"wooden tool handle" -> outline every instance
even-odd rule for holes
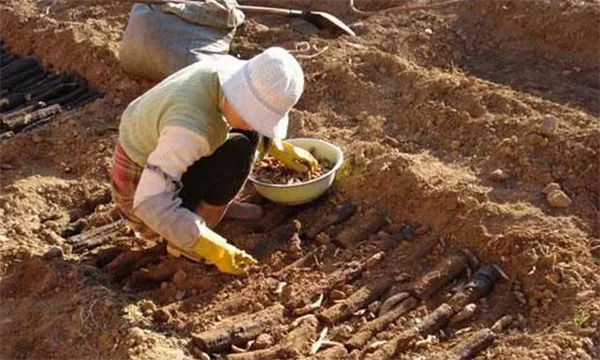
[[[277,8],[264,7],[256,6],[242,5],[238,5],[237,8],[247,13],[264,14],[294,17],[297,16],[302,16],[303,12],[298,10],[294,10]]]

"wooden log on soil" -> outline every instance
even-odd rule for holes
[[[468,303],[475,302],[488,293],[492,288],[495,281],[499,278],[499,273],[496,277],[491,269],[498,271],[493,267],[487,265],[482,267],[476,272],[477,276],[474,275],[473,280],[470,284],[476,284],[475,286],[467,286],[460,292],[454,295],[450,301],[453,302],[454,306],[445,303],[441,305],[419,323],[416,328],[407,330],[387,343],[375,352],[367,357],[368,360],[385,360],[393,358],[400,351],[406,350],[418,337],[425,337],[438,331],[447,325],[452,317]],[[474,287],[478,290],[473,290]]]
[[[334,238],[334,242],[340,246],[346,248],[352,247],[361,241],[366,239],[369,235],[376,232],[384,226],[390,223],[386,216],[384,211],[374,210],[369,212],[362,217],[356,219],[356,222],[345,228]]]
[[[174,276],[178,269],[178,263],[175,261],[171,261],[167,260],[160,263],[156,268],[149,270],[142,269],[134,272],[127,281],[124,288],[127,290],[137,291],[143,289],[147,289],[160,286],[162,282],[170,280]]]
[[[50,105],[55,104],[65,104],[74,100],[88,91],[87,87],[83,85],[81,85],[76,88],[62,96],[48,100],[48,104]]]
[[[356,349],[361,348],[377,333],[383,330],[388,326],[399,318],[413,309],[417,306],[418,300],[413,297],[408,297],[394,308],[383,315],[367,323],[360,328],[357,333],[352,336],[345,344],[351,349]]]
[[[15,118],[4,122],[11,130],[19,130],[23,128],[40,120],[59,114],[63,112],[62,108],[59,104],[56,104],[46,107],[40,109],[25,115],[21,117]]]
[[[313,298],[320,294],[327,296],[334,287],[353,281],[361,276],[363,268],[361,263],[355,261],[345,265],[344,267],[335,271],[327,276],[327,277],[311,287],[297,294],[293,294],[289,299],[284,299],[284,302],[287,307],[293,310],[303,307],[309,304]]]
[[[96,259],[96,266],[100,268],[104,267],[114,260],[121,254],[127,251],[127,247],[122,245],[118,246],[102,250],[102,251],[98,252]]]
[[[38,101],[43,101],[47,103],[51,100],[57,98],[61,97],[79,88],[79,84],[76,82],[62,82],[57,85],[43,92],[41,90],[37,90],[31,94],[31,99]]]
[[[217,327],[192,336],[194,343],[203,351],[210,353],[218,352],[229,349],[231,345],[242,346],[247,342],[257,337],[267,329],[282,323],[286,315],[285,307],[281,304],[277,304],[243,318],[234,321],[226,319],[222,324],[217,324]]]
[[[428,298],[468,267],[468,257],[464,254],[460,253],[447,257],[434,267],[435,268],[417,279],[411,284],[409,286],[414,296],[420,300],[424,300]]]
[[[16,60],[5,66],[0,69],[0,71],[2,74],[3,78],[9,78],[17,74],[19,74],[39,65],[38,61],[35,59],[30,57],[28,58],[20,59]],[[2,89],[6,86],[2,85]]]
[[[42,102],[37,102],[39,103],[32,104],[17,110],[11,111],[0,115],[0,120],[4,123],[11,120],[12,119],[20,117],[46,106],[46,104]]]
[[[41,66],[37,65],[17,74],[10,77],[4,78],[3,76],[2,83],[2,87],[12,89],[17,85],[34,78],[38,78],[38,75],[45,73]]]
[[[278,205],[273,209],[258,222],[256,226],[256,229],[261,232],[268,232],[287,221],[289,219],[294,216],[300,211],[299,207]]]
[[[282,343],[271,348],[267,349],[235,354],[226,355],[226,360],[265,360],[288,359],[297,358],[303,355],[308,355],[310,351],[313,337],[317,334],[318,321],[316,317],[312,315],[302,321],[299,326],[290,332],[283,341]]]
[[[487,328],[479,330],[465,341],[460,343],[451,350],[451,354],[447,357],[443,359],[452,360],[469,360],[474,358],[482,351],[491,346],[495,340],[495,335],[493,331]]]
[[[362,287],[347,298],[341,301],[320,313],[318,316],[327,326],[332,326],[351,317],[354,312],[366,306],[380,297],[391,287],[394,282],[393,278],[386,277],[373,281]]]
[[[306,231],[306,238],[313,239],[318,234],[328,228],[329,226],[338,224],[343,222],[347,220],[355,214],[356,210],[356,206],[352,204],[342,204],[337,206],[334,212],[326,216],[321,218],[309,227]]]
[[[0,60],[0,67],[5,67],[17,59],[12,55],[10,54],[4,54]]]
[[[73,246],[73,251],[78,252],[89,250],[99,246],[111,239],[119,235],[124,229],[123,223],[120,219],[119,221],[114,222],[68,238],[66,242]]]
[[[167,254],[166,247],[166,242],[161,242],[152,247],[141,250],[133,251],[128,251],[121,254],[106,266],[104,269],[111,274],[113,281],[119,281],[130,275],[134,271],[156,260],[161,256]]]
[[[22,93],[12,93],[14,94],[10,94],[6,97],[3,97],[0,101],[0,111],[4,112],[15,108],[24,104],[29,99]]]
[[[280,280],[283,280],[288,273],[293,270],[305,264],[309,259],[313,258],[317,254],[317,250],[313,250],[304,255],[303,257],[295,261],[289,265],[278,271],[270,275],[270,276]]]
[[[43,81],[43,83],[35,87],[28,92],[27,92],[31,98],[44,94],[62,84],[71,82],[72,80],[71,76],[67,75],[56,75],[50,77]]]
[[[491,265],[484,265],[475,272],[470,282],[460,291],[455,294],[447,303],[457,312],[461,311],[466,305],[476,301],[491,291],[495,283],[501,276],[497,268]]]
[[[41,83],[43,80],[47,79],[47,73],[43,72],[36,75],[25,81],[14,86],[11,90],[12,91],[22,92],[26,92],[36,85],[36,84]]]
[[[438,331],[448,323],[454,312],[450,306],[446,304],[442,304],[430,314],[424,318],[422,322],[416,327],[404,331],[390,341],[389,341],[373,353],[366,356],[365,360],[385,360],[393,358],[395,354],[399,351],[406,349],[420,337],[428,335]]]

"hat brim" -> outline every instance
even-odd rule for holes
[[[220,84],[227,100],[234,109],[252,129],[264,136],[277,139],[285,139],[287,135],[287,131],[289,122],[289,117],[287,113],[282,117],[276,114],[258,101],[256,101],[252,90],[245,79],[245,66],[248,61],[239,59],[232,57],[220,59],[217,69]],[[275,126],[267,126],[272,121],[265,121],[268,119],[276,119]]]

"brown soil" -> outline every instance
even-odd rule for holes
[[[264,204],[272,225],[224,222],[218,231],[232,242],[257,256],[261,264],[246,277],[238,278],[217,273],[215,268],[157,254],[121,279],[97,262],[112,252],[137,251],[142,247],[127,231],[119,231],[98,247],[70,248],[68,236],[115,221],[113,205],[107,199],[109,169],[120,116],[127,103],[154,84],[129,77],[118,66],[118,44],[131,4],[90,5],[58,0],[8,0],[0,4],[3,47],[19,55],[35,55],[50,69],[80,74],[105,94],[104,98],[57,117],[52,123],[0,142],[0,275],[0,354],[3,359],[47,358],[58,359],[184,359],[200,357],[192,336],[227,318],[255,312],[277,303],[295,302],[352,260],[363,260],[383,249],[385,256],[375,267],[321,292],[325,295],[321,308],[326,308],[380,276],[410,278],[423,274],[456,250],[468,250],[482,262],[498,264],[511,280],[501,279],[470,320],[450,326],[396,358],[443,358],[449,349],[507,313],[518,319],[479,357],[491,359],[600,359],[600,125],[599,40],[600,5],[599,1],[533,1],[505,0],[473,1],[438,10],[365,16],[353,14],[338,1],[239,1],[245,3],[309,7],[338,14],[358,32],[356,37],[317,33],[300,21],[253,17],[240,29],[232,51],[246,58],[273,44],[292,49],[306,72],[306,91],[291,115],[291,137],[317,137],[341,146],[346,158],[333,191],[322,201],[292,210]],[[362,237],[354,247],[343,249],[328,241],[340,230],[333,226],[313,240],[292,235],[291,219],[298,219],[305,229],[315,225],[341,203],[357,204],[357,214],[340,228],[355,226],[366,213],[374,209],[386,212],[390,222],[378,235]],[[435,309],[457,284],[453,282],[371,340],[388,340]],[[343,343],[375,313],[373,305],[328,330],[326,338]],[[437,1],[356,1],[361,10],[377,10],[392,5],[429,4]],[[294,261],[289,244],[304,254],[315,249],[315,255],[281,277],[273,275]],[[276,344],[284,344],[291,328],[282,324],[263,331]],[[411,233],[390,247],[387,235]],[[296,43],[307,41],[311,50],[298,52]],[[360,348],[349,357],[360,358]]]

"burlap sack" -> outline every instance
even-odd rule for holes
[[[236,8],[237,4],[235,0],[207,0],[196,4],[177,4],[171,3],[161,6],[142,4],[135,4],[132,8],[126,29],[121,42],[119,56],[122,67],[130,74],[159,81],[189,64],[209,58],[223,56],[229,52],[230,43],[235,33],[236,28],[244,21],[244,14]]]

